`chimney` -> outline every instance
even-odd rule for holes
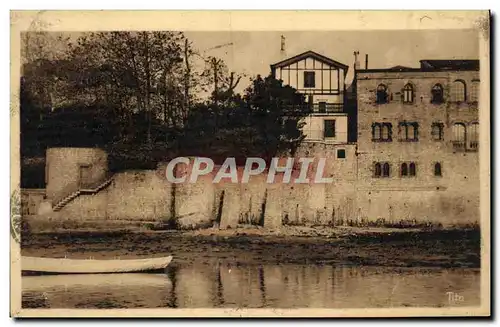
[[[368,69],[368,54],[365,54],[365,69]]]
[[[354,54],[355,61],[354,62],[354,70],[356,70],[360,68],[359,62],[358,59],[359,51],[354,51],[353,55]]]
[[[280,60],[282,60],[286,59],[287,56],[286,51],[286,45],[285,43],[286,39],[284,35],[281,35],[280,37],[281,41],[280,48]]]

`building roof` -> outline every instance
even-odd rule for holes
[[[289,65],[304,59],[307,58],[313,58],[318,61],[328,65],[344,69],[344,74],[346,74],[348,70],[349,66],[336,61],[313,51],[307,51],[300,54],[271,65],[271,70]]]
[[[413,68],[399,65],[394,67],[388,68],[357,70],[357,73],[382,72],[424,72],[429,71],[433,72],[440,71],[479,71],[479,60],[432,60],[426,59],[424,60],[420,60],[420,68]]]
[[[430,69],[451,70],[479,70],[479,60],[430,60],[426,59],[421,61],[420,59],[421,69]]]
[[[414,68],[409,67],[405,66],[398,65],[390,68],[389,69],[389,70],[402,71],[414,69]]]

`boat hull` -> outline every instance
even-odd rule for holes
[[[86,260],[59,258],[25,257],[22,257],[21,268],[23,272],[49,273],[62,274],[78,274],[117,273],[126,273],[135,272],[156,271],[165,269],[172,260],[172,256],[169,257],[138,259],[108,260],[94,260],[90,259]]]

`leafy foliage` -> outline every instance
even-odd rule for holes
[[[21,151],[23,158],[44,156],[44,150],[49,147],[100,147],[109,151],[111,169],[154,168],[157,162],[181,155],[210,157],[219,162],[229,156],[236,157],[240,163],[250,156],[270,157],[293,152],[302,140],[302,119],[307,113],[304,96],[271,76],[254,78],[241,95],[235,91],[243,76],[230,71],[222,60],[212,57],[204,58],[205,67],[198,67],[192,63],[195,51],[181,32],[102,32],[85,34],[74,43],[68,42],[64,53],[54,57],[41,55],[27,61],[24,66],[21,87],[21,119],[22,141]],[[204,100],[200,95],[210,90],[210,96]]]

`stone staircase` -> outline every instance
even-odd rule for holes
[[[74,191],[63,197],[64,198],[56,199],[52,204],[52,211],[59,211],[66,205],[77,197],[82,194],[95,194],[110,185],[113,179],[113,175],[108,175],[104,180],[94,184],[95,185],[86,185],[79,187]]]

